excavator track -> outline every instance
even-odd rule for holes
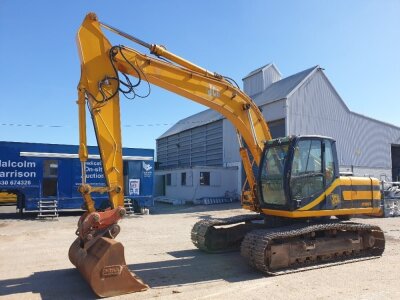
[[[252,223],[255,221],[263,220],[263,216],[256,214],[249,214],[245,215],[241,215],[227,218],[201,220],[194,225],[191,232],[191,238],[194,245],[201,250],[210,253],[219,253],[240,250],[240,244],[246,234],[252,230],[262,228],[264,224],[260,223]],[[233,226],[225,228],[222,226],[228,226],[233,224]]]
[[[307,224],[298,224],[279,228],[256,230],[247,233],[241,245],[241,254],[251,266],[264,273],[271,275],[279,275],[289,273],[297,272],[355,261],[379,257],[384,252],[385,244],[385,239],[382,230],[377,226],[354,223],[338,223],[327,223],[311,225]]]

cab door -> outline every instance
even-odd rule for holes
[[[326,197],[322,194],[331,187],[338,175],[337,156],[334,141],[326,138],[318,137],[309,137],[307,138],[300,138],[294,147],[289,186],[291,198],[294,205],[293,209],[298,209],[309,204],[320,196],[325,197],[313,206],[311,206],[307,209],[332,209],[339,208],[340,204],[340,187],[333,189]]]
[[[289,183],[292,202],[294,206],[293,209],[298,209],[308,204],[323,193],[325,189],[325,181],[323,159],[323,141],[319,138],[306,138],[304,139],[299,139],[295,145],[293,151],[293,157],[290,175],[290,183]]]

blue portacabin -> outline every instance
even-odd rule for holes
[[[78,187],[81,183],[81,166],[78,156],[78,145],[68,145],[33,143],[7,142],[0,141],[0,191],[17,194],[17,208],[21,214],[25,211],[37,211],[39,201],[48,199],[58,201],[58,211],[77,209],[81,209],[83,205],[83,199],[78,191]],[[154,205],[153,194],[154,162],[154,149],[123,148],[124,186],[125,198],[131,198],[137,208],[150,207]],[[102,165],[97,147],[89,146],[89,159],[86,164],[87,183],[93,186],[106,186]],[[93,193],[92,195],[97,209],[102,209],[110,207],[107,194]]]

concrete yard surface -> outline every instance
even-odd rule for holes
[[[194,223],[203,218],[214,217],[226,217],[246,213],[237,203],[230,204],[203,206],[173,206],[159,203],[152,211],[150,215],[137,215],[125,218],[121,223],[121,234],[116,238],[125,246],[125,257],[130,269],[151,287],[144,292],[120,296],[116,299],[259,299],[400,299],[400,218],[360,218],[353,221],[378,225],[384,230],[386,238],[386,250],[381,258],[279,276],[268,277],[246,265],[238,252],[219,254],[207,254],[199,251],[190,241],[190,231]],[[9,299],[95,299],[95,295],[76,269],[71,264],[68,259],[68,248],[75,238],[76,223],[80,213],[61,215],[57,221],[39,221],[30,216],[20,219],[12,213],[13,206],[0,207],[0,298]]]

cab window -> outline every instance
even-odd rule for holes
[[[261,189],[263,200],[266,204],[274,205],[278,205],[282,206],[287,204],[284,188],[285,173],[284,173],[288,150],[289,146],[285,143],[284,145],[276,146],[270,148],[266,150],[265,157],[263,164],[261,168]]]
[[[334,167],[333,152],[331,142],[328,140],[326,140],[325,143],[325,153],[324,151],[325,159],[325,170],[326,186],[329,186],[333,181],[335,172]]]
[[[311,197],[317,193],[322,192],[324,186],[324,182],[322,158],[322,152],[321,141],[312,139],[308,140],[300,140],[297,144],[294,150],[290,184],[292,196],[293,200],[305,199]]]

